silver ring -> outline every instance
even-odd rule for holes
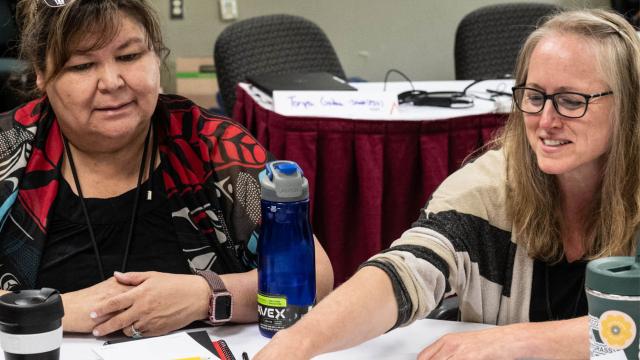
[[[131,337],[134,338],[142,338],[143,336],[143,332],[135,328],[133,324],[131,326]]]

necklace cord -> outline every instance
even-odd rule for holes
[[[84,197],[80,184],[76,166],[73,158],[67,138],[63,134],[63,140],[72,174],[88,229],[101,280],[104,281],[105,277],[103,265],[97,242]],[[133,236],[133,232],[136,218],[139,201],[140,190],[146,164],[148,149],[152,127],[152,123],[150,123],[149,128],[146,135],[141,163],[137,181],[136,189],[133,207],[130,224],[121,267],[121,272],[126,272],[127,263]],[[154,137],[153,150],[151,151],[156,152],[155,146],[157,145]],[[150,165],[149,177],[151,177],[152,169],[154,164]],[[156,158],[152,153],[152,159]]]
[[[142,181],[146,164],[148,149],[152,127],[152,122],[150,122],[149,128],[145,140],[143,152],[142,159],[140,166],[136,189],[135,196],[129,230],[121,267],[121,272],[126,272],[126,268],[130,251],[132,241],[135,222],[138,207],[139,203],[140,193]],[[153,165],[150,165],[149,178],[151,178]]]
[[[80,200],[82,210],[86,220],[89,233],[97,263],[98,268],[101,280],[105,280],[102,261],[97,244],[88,212],[80,185],[74,161],[69,147],[68,140],[63,135],[64,144],[67,155],[72,172],[73,177],[74,181]]]
[[[152,148],[151,159],[149,167],[149,175],[148,182],[147,193],[146,200],[152,200],[153,182],[153,178],[151,175],[155,168],[155,164],[158,150],[158,141],[157,132],[153,130],[152,137]]]

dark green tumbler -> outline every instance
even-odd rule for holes
[[[591,261],[587,266],[585,283],[589,310],[590,344],[590,359],[640,360],[639,336],[640,324],[640,255],[624,257],[607,257]]]

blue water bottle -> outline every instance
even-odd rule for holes
[[[308,182],[299,166],[292,161],[276,161],[267,163],[265,171],[260,172],[262,221],[258,243],[258,296],[259,328],[262,336],[271,337],[278,331],[289,327],[310,310],[315,303],[316,293],[314,238],[309,219],[309,205]]]

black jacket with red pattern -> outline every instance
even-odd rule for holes
[[[243,272],[255,267],[255,253],[260,217],[260,190],[258,175],[263,168],[269,155],[244,128],[230,120],[211,115],[187,99],[171,95],[160,95],[152,120],[157,133],[165,188],[169,199],[172,222],[185,257],[192,270],[210,269],[219,273]],[[47,234],[48,219],[58,190],[63,151],[61,132],[48,100],[45,96],[9,112],[0,114],[0,288],[6,290],[27,289],[34,287]]]

